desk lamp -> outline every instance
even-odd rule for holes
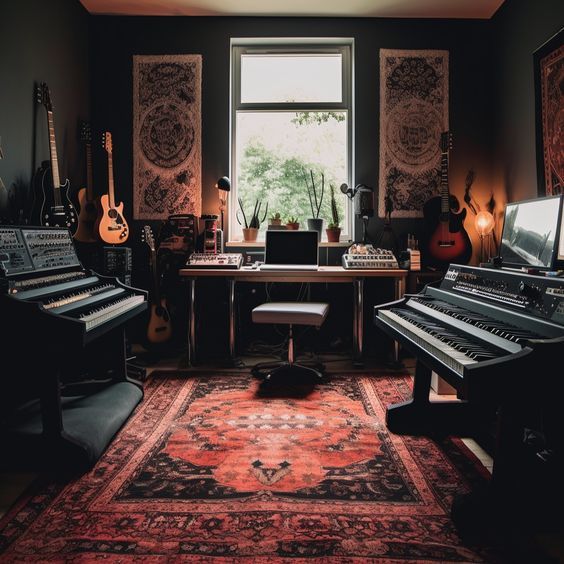
[[[221,230],[224,231],[224,211],[226,208],[227,194],[231,188],[231,184],[230,180],[227,176],[223,176],[216,182],[216,187],[220,192],[219,201],[220,199],[220,206],[219,206],[221,217]]]
[[[480,263],[484,262],[484,237],[488,237],[493,230],[495,224],[495,220],[493,215],[488,211],[480,211],[476,216],[474,222],[475,228],[479,235],[480,239]],[[489,261],[489,238],[488,241],[488,255],[487,257]]]

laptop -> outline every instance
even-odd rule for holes
[[[318,270],[319,257],[318,248],[318,235],[317,231],[284,230],[266,230],[265,257],[265,263],[260,266],[260,270]]]

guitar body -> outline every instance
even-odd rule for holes
[[[81,188],[78,193],[79,210],[78,221],[78,227],[74,237],[78,241],[85,243],[90,243],[98,241],[96,226],[98,215],[98,206],[95,200],[89,201],[87,198],[87,188]]]
[[[469,261],[472,254],[472,248],[470,239],[463,224],[467,212],[466,208],[456,214],[453,210],[460,209],[456,196],[449,196],[450,210],[446,215],[441,210],[441,197],[434,197],[426,203],[423,210],[426,222],[430,227],[429,231],[431,234],[427,248],[427,264],[446,265],[452,262],[465,264]]]
[[[60,196],[60,202],[55,202],[54,190],[51,167],[45,162],[35,175],[35,200],[32,215],[32,224],[40,225],[50,227],[57,227],[68,228],[73,236],[76,231],[78,226],[76,210],[69,197],[69,191],[70,183],[68,179],[62,184],[58,188]]]
[[[157,344],[169,341],[172,335],[172,330],[170,316],[166,306],[166,302],[165,298],[161,298],[159,303],[153,304],[151,305],[150,314],[150,318],[147,330],[147,338],[150,343]]]
[[[128,225],[123,215],[123,202],[113,207],[110,206],[109,197],[106,193],[100,197],[100,209],[96,225],[97,231],[101,240],[109,244],[121,244],[128,240],[129,233]]]

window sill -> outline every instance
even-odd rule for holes
[[[229,241],[224,244],[226,248],[240,247],[259,248],[263,248],[266,242],[262,241],[254,241],[250,242],[246,241]],[[319,243],[319,247],[348,247],[354,243],[351,241],[329,242],[323,241]]]

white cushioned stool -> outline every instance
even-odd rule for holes
[[[254,323],[287,324],[289,328],[288,357],[287,361],[256,364],[251,371],[254,375],[263,377],[267,381],[271,379],[274,374],[296,368],[314,374],[319,378],[323,378],[322,367],[319,363],[312,367],[294,363],[293,325],[304,325],[321,327],[328,313],[329,305],[325,303],[287,302],[270,302],[258,306],[252,310],[252,319]]]

